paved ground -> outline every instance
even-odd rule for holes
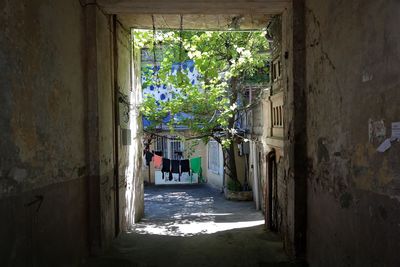
[[[187,267],[202,266],[298,266],[289,262],[282,248],[282,244],[277,236],[264,230],[262,214],[254,209],[253,202],[238,202],[226,201],[220,192],[203,185],[192,185],[188,186],[156,186],[145,187],[145,217],[142,222],[134,226],[130,233],[123,234],[115,241],[111,250],[101,257],[89,260],[87,266],[138,266],[142,267],[169,266],[183,266]]]

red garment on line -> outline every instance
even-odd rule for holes
[[[154,164],[154,168],[157,169],[161,169],[162,167],[162,157],[157,155],[154,155],[153,160]]]

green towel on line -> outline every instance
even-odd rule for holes
[[[192,173],[197,173],[199,178],[199,181],[203,182],[202,175],[201,161],[201,157],[198,157],[190,159],[190,166]]]

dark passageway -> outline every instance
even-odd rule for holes
[[[295,266],[299,261],[311,267],[400,267],[400,33],[398,29],[400,0],[355,0],[351,1],[321,0],[69,0],[62,1],[26,0],[0,1],[0,155],[0,266],[189,266]],[[144,187],[149,168],[144,167],[144,128],[140,106],[143,102],[141,53],[131,29],[156,30],[247,31],[263,29],[271,49],[254,54],[237,49],[250,60],[270,52],[268,87],[248,87],[249,106],[253,108],[240,123],[241,129],[231,127],[227,133],[245,133],[247,138],[235,140],[235,154],[243,159],[243,169],[254,193],[254,202],[226,202],[221,193],[204,186],[184,187]],[[225,176],[223,155],[214,144],[204,149],[202,170],[209,185],[229,189],[227,180],[213,184],[219,176]],[[257,208],[266,210],[267,225],[277,233],[265,230],[262,213]],[[177,142],[170,142],[174,151],[179,148]]]
[[[255,211],[253,202],[237,202],[225,200],[220,192],[205,185],[191,185],[189,186],[153,186],[145,188],[145,217],[141,222],[135,225],[130,232],[122,235],[114,242],[111,250],[100,258],[93,259],[87,264],[91,266],[297,266],[290,262],[284,252],[282,243],[277,235],[265,231],[262,212]]]

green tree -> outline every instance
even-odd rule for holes
[[[191,114],[190,118],[171,119],[168,124],[171,131],[178,125],[185,125],[194,133],[196,138],[200,137],[206,142],[212,137],[223,146],[225,175],[240,188],[237,176],[234,152],[234,143],[244,136],[240,136],[235,128],[235,121],[239,112],[252,107],[248,105],[238,105],[238,98],[244,98],[244,85],[249,82],[264,82],[268,80],[268,44],[265,37],[265,32],[260,31],[252,32],[205,32],[183,31],[134,31],[134,44],[140,48],[146,47],[152,54],[156,65],[160,65],[159,71],[145,71],[146,81],[164,84],[180,89],[180,94],[173,94],[169,101],[158,103],[153,97],[145,96],[141,109],[142,114],[153,124],[146,131],[155,131],[156,126],[161,124],[164,117],[170,114],[172,118],[178,116],[182,112]],[[192,84],[188,77],[188,70],[180,67],[176,73],[171,73],[171,65],[178,62],[183,64],[187,60],[193,60],[196,68],[200,75],[197,84]]]

